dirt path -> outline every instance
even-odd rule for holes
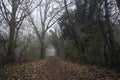
[[[8,68],[7,67],[1,70],[0,70],[2,74],[0,76],[0,80],[120,80],[120,75],[116,74],[116,73],[104,70],[97,69],[96,67],[90,66],[85,66],[69,62],[60,60],[53,57],[50,57],[46,59],[41,61],[37,61],[29,63],[22,65],[24,64],[20,65],[12,66]]]

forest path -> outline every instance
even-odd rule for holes
[[[48,59],[32,62],[31,62],[24,64],[15,65],[8,68],[8,67],[3,68],[5,69],[0,70],[2,72],[0,79],[1,80],[120,80],[120,75],[116,74],[116,73],[105,70],[97,69],[96,67],[92,66],[85,66],[74,63],[61,60],[54,57],[51,57],[47,58]]]

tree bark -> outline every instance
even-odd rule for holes
[[[107,44],[111,57],[111,61],[110,65],[113,66],[114,66],[114,56],[116,45],[115,44],[115,40],[113,34],[114,34],[113,31],[112,27],[110,21],[111,23],[110,18],[110,14],[108,5],[108,1],[106,0],[105,1],[105,13],[106,25],[108,29],[108,34],[107,32],[108,35],[107,36],[108,46]]]
[[[15,33],[15,29],[14,24],[12,28],[11,26],[10,32],[8,46],[8,51],[6,57],[6,62],[9,63],[15,62],[14,61],[14,52],[15,44],[14,37]]]
[[[40,59],[44,59],[45,55],[45,45],[44,41],[45,37],[45,34],[43,34],[40,40]]]
[[[17,2],[13,0],[12,1],[12,9],[11,18],[9,22],[10,30],[9,38],[8,45],[8,50],[6,60],[7,64],[9,62],[10,63],[14,62],[14,57],[16,56],[14,56],[15,42],[15,35],[16,21],[16,16],[17,8],[19,7],[16,6]]]

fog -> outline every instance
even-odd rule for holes
[[[47,58],[49,56],[56,56],[56,52],[55,48],[51,45],[47,45],[49,46],[46,48],[46,54]]]

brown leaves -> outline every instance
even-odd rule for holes
[[[97,68],[94,66],[85,66],[77,64],[64,61],[61,62],[62,66],[64,65],[66,68],[67,66],[67,71],[70,71],[71,75],[80,75],[76,77],[77,79],[75,80],[78,80],[82,78],[82,80],[116,80],[120,79],[120,75],[115,73],[116,72],[111,72],[106,70],[102,70]],[[72,78],[71,80],[73,80]]]
[[[94,66],[85,66],[69,62],[60,60],[53,57],[42,61],[37,61],[25,64],[13,66],[8,68],[7,66],[4,70],[5,76],[6,74],[5,78],[7,78],[4,80],[10,80],[8,79],[13,80],[116,80],[120,79],[120,75],[116,74],[116,73],[104,70],[99,69]]]

